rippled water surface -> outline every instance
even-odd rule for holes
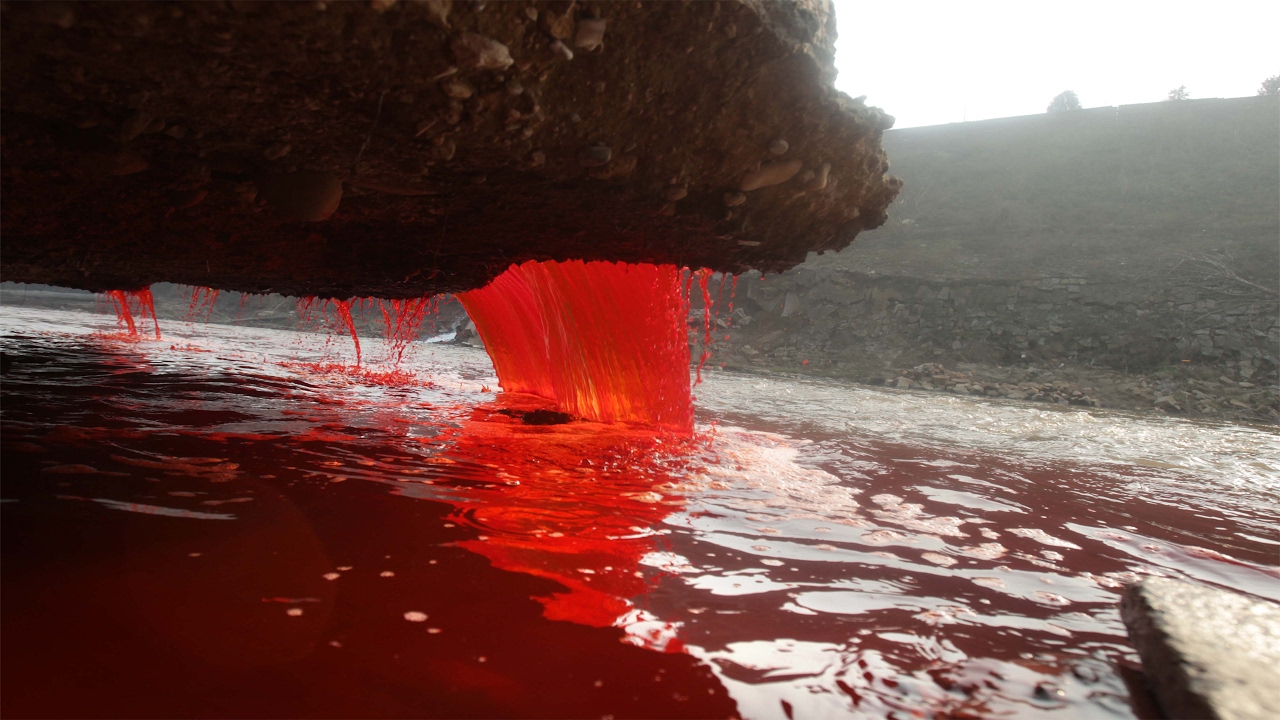
[[[342,341],[308,333],[168,323],[163,341],[121,339],[106,316],[4,307],[0,329],[3,351],[3,711],[10,716],[878,717],[1133,717],[1150,709],[1131,689],[1134,658],[1115,608],[1120,587],[1145,574],[1186,577],[1280,600],[1280,436],[1273,430],[865,388],[835,382],[713,373],[697,388],[699,429],[692,441],[625,425],[524,425],[520,414],[544,406],[536,397],[499,395],[486,355],[468,348],[417,342],[397,373],[373,363],[355,372]],[[377,360],[377,342],[365,341],[365,357]]]

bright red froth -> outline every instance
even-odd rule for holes
[[[685,331],[687,303],[682,293],[681,271],[672,265],[569,261],[529,262],[510,268],[484,288],[458,295],[486,346],[504,391],[529,393],[554,400],[568,413],[606,422],[631,421],[691,431],[693,419],[689,377],[689,353]]]

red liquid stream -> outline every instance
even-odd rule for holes
[[[684,329],[688,306],[682,292],[681,271],[672,265],[569,261],[528,262],[510,268],[484,288],[457,295],[470,316],[491,358],[504,391],[529,393],[553,400],[566,412],[604,422],[630,421],[662,426],[686,432],[692,431],[693,417],[688,368],[689,352]]]
[[[113,303],[119,323],[122,327],[127,327],[128,335],[134,338],[138,337],[138,331],[130,305],[130,301],[138,303],[138,313],[139,319],[145,319],[149,313],[154,323],[155,339],[160,340],[161,334],[155,312],[152,294],[149,287],[140,290],[132,291],[113,290],[106,293]]]

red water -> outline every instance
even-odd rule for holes
[[[170,328],[165,344],[94,334],[96,316],[6,308],[0,338],[8,363],[3,384],[2,661],[5,716],[126,717],[1131,717],[1145,710],[1120,678],[1132,658],[1115,606],[1120,586],[1149,573],[1275,595],[1275,485],[1254,464],[1278,465],[1280,440],[1254,432],[1242,462],[1179,474],[1099,458],[1128,435],[1166,461],[1189,453],[1226,460],[1233,435],[1209,425],[1180,436],[1178,426],[1110,415],[923,397],[810,381],[709,372],[698,435],[619,423],[524,424],[524,413],[551,404],[532,396],[486,392],[492,370],[478,350],[430,345],[409,354],[405,368],[424,382],[391,386],[279,363],[305,354],[314,334],[230,327]],[[994,419],[1019,425],[1042,457],[1004,456],[966,434],[972,425],[995,432]],[[864,428],[870,417],[924,428],[941,415],[948,443],[915,443]],[[1085,424],[1101,440],[1071,460],[1051,453]],[[370,370],[381,340],[367,339]]]
[[[688,372],[689,352],[684,328],[688,304],[681,290],[682,272],[674,266],[599,262],[530,262],[510,268],[484,288],[457,295],[484,341],[504,391],[529,393],[555,401],[561,409],[574,415],[605,422],[636,422],[690,432],[693,418]]]
[[[139,319],[144,320],[149,313],[154,324],[155,338],[160,339],[161,335],[154,307],[154,301],[149,287],[140,290],[132,291],[113,290],[106,293],[107,297],[112,301],[117,317],[119,326],[123,329],[127,328],[127,333],[130,337],[137,338],[138,332],[134,318],[134,312],[131,308],[131,303],[137,306],[137,312]]]

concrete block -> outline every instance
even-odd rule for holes
[[[1121,613],[1131,639],[1142,660],[1144,672],[1164,713],[1171,718],[1211,718],[1217,720],[1273,720],[1280,717],[1280,604],[1221,589],[1164,578],[1148,578],[1127,588],[1121,601]]]

